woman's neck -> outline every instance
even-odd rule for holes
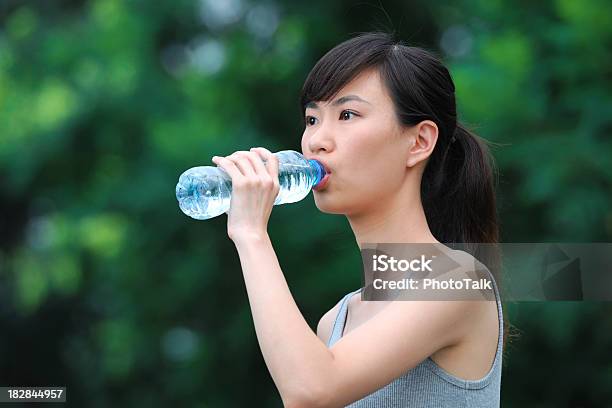
[[[421,201],[419,190],[415,193],[409,194],[399,193],[387,200],[382,200],[369,210],[356,214],[347,215],[358,245],[361,249],[363,243],[439,243],[439,241],[434,237],[429,228]]]

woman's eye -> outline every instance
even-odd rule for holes
[[[344,120],[346,120],[350,119],[351,115],[357,116],[357,114],[351,111],[346,110],[342,112],[340,117]]]
[[[315,124],[316,118],[312,116],[306,116],[306,120],[305,118],[306,124],[307,126],[311,126]]]

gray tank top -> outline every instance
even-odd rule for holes
[[[492,367],[484,377],[478,380],[467,380],[459,378],[447,372],[439,366],[429,357],[382,388],[347,406],[358,408],[433,407],[437,408],[448,407],[500,407],[500,398],[503,340],[503,320],[501,300],[494,278],[493,284],[498,312],[498,340],[497,349]],[[348,299],[362,289],[359,289],[346,295],[343,299],[328,342],[329,348],[342,337],[347,315]]]

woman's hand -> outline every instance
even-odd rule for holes
[[[230,205],[228,212],[228,237],[235,242],[247,238],[259,238],[267,235],[267,224],[272,210],[273,204],[280,190],[278,175],[278,158],[265,148],[251,148],[249,152],[243,151],[238,151],[226,157],[214,156],[212,160],[216,165],[226,171],[232,179],[232,193]],[[263,163],[262,159],[266,159],[267,163]]]

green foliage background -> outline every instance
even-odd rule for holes
[[[313,0],[308,2],[227,0],[123,1],[116,0],[2,1],[0,7],[0,385],[67,385],[70,406],[192,406],[197,407],[282,406],[258,347],[237,255],[226,233],[225,216],[200,223],[181,214],[173,192],[179,173],[194,165],[212,165],[210,157],[262,145],[273,151],[300,148],[302,125],[297,98],[303,81],[318,58],[335,45],[359,31],[395,30],[404,41],[438,52],[452,69],[462,118],[482,136],[503,145],[494,151],[500,170],[499,205],[503,242],[607,242],[612,238],[612,3],[603,0],[514,2],[476,0],[359,2]],[[509,318],[522,334],[507,347],[502,386],[503,406],[612,406],[612,309],[609,303],[508,303]],[[297,204],[275,207],[268,229],[291,290],[314,331],[320,316],[360,283],[360,255],[345,217],[319,213],[310,197]]]

